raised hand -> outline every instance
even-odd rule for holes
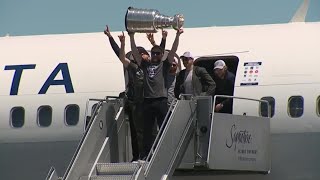
[[[106,25],[106,29],[104,30],[104,34],[108,36],[109,38],[112,37],[112,36],[109,29],[108,25]]]
[[[125,41],[125,36],[123,31],[121,32],[123,33],[118,36],[121,43],[124,43]]]
[[[155,44],[154,36],[153,33],[147,33],[147,37],[150,43],[153,45]]]
[[[181,28],[182,29],[178,29],[177,32],[177,34],[180,35],[185,31]]]
[[[127,32],[130,37],[133,37],[135,34],[135,32],[131,32],[129,31]]]
[[[162,29],[161,28],[162,32],[162,38],[165,39],[166,39],[166,38],[168,34],[168,32],[166,30]]]
[[[215,112],[219,112],[223,107],[223,104],[219,103],[221,104],[217,104],[215,107]]]

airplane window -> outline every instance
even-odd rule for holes
[[[42,106],[38,108],[38,125],[41,127],[47,127],[51,125],[52,119],[52,108],[49,106]]]
[[[12,107],[11,114],[11,126],[15,128],[20,128],[24,125],[25,117],[25,111],[23,107],[14,107],[13,109]]]
[[[262,98],[261,99],[261,100],[265,100],[268,101],[271,109],[271,117],[273,117],[275,113],[275,99],[272,97],[264,97]],[[260,103],[260,115],[263,117],[268,117],[268,107],[266,103]]]
[[[65,120],[66,124],[70,126],[74,126],[77,125],[77,124],[79,120],[79,107],[80,106],[72,104],[74,105],[68,105],[65,109]]]
[[[290,117],[295,118],[301,117],[303,115],[304,107],[304,100],[302,96],[293,96],[289,98],[288,105],[289,106],[288,109],[288,113]]]

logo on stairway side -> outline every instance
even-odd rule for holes
[[[227,139],[226,141],[226,145],[229,149],[230,148],[234,147],[235,152],[237,148],[237,144],[251,144],[252,140],[252,136],[249,132],[249,131],[245,129],[243,130],[237,130],[237,128],[235,124],[233,124],[230,130],[230,139]]]

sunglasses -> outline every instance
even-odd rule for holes
[[[160,52],[151,52],[151,54],[155,56],[158,56],[162,53]]]

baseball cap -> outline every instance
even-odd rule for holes
[[[181,57],[180,55],[180,58],[187,57],[185,58],[190,58],[194,59],[194,58],[190,52],[189,51],[185,52]]]
[[[222,60],[217,60],[214,64],[214,69],[223,69],[224,67],[225,66],[226,66],[225,62]]]

